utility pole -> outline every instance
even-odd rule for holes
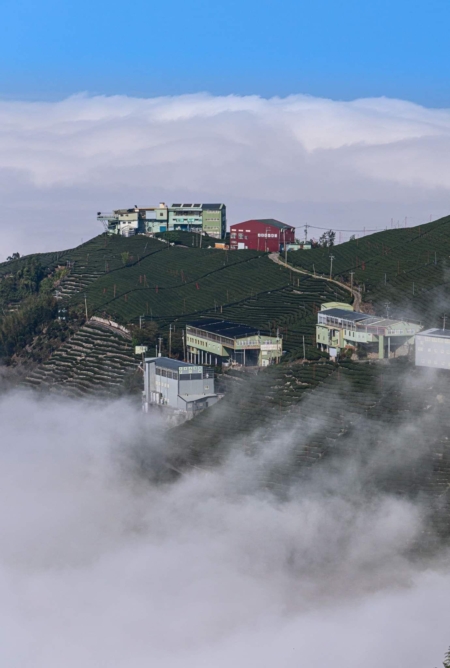
[[[305,338],[303,334],[303,358],[304,362],[306,360],[305,345]]]
[[[386,303],[385,301],[386,317],[387,318],[389,318],[389,308],[390,304],[388,300]]]
[[[351,282],[351,290],[353,293],[353,281],[354,271],[352,271],[350,272]]]
[[[145,318],[145,315],[140,315],[139,318],[139,328],[142,329],[142,319]]]
[[[332,277],[332,272],[333,260],[336,258],[332,255],[330,255],[330,280]]]
[[[443,330],[445,330],[445,326],[447,317],[445,313],[442,318],[443,322]]]
[[[85,304],[85,310],[86,320],[88,320],[88,313],[87,300],[87,296],[85,292],[84,296]]]
[[[185,362],[186,360],[186,351],[185,338],[185,334],[183,329],[182,334],[183,352],[183,358]]]
[[[161,357],[161,349],[162,341],[162,337],[160,337],[158,338],[159,344],[159,348],[158,357]]]
[[[287,253],[286,236],[286,229],[285,227],[283,231],[284,233],[284,248],[285,262],[287,265]]]
[[[306,223],[304,227],[305,233],[305,243],[307,243],[308,228],[311,227]]]
[[[171,357],[171,349],[172,331],[172,326],[170,323],[169,330],[169,357]]]

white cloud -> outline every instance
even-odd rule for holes
[[[274,216],[296,225],[309,224],[354,229],[385,227],[391,218],[416,224],[447,213],[450,190],[450,110],[424,108],[409,102],[381,98],[341,102],[304,96],[269,99],[233,96],[219,97],[200,94],[149,99],[76,95],[60,102],[0,102],[0,173],[2,242],[0,256],[16,250],[24,252],[74,245],[100,230],[95,218],[95,211],[165,200],[218,200],[227,202],[230,222],[251,216]]]
[[[238,443],[226,464],[208,472],[193,471],[172,484],[153,484],[138,472],[135,443],[139,441],[147,454],[159,453],[163,442],[150,418],[123,402],[101,405],[15,395],[0,397],[0,535],[0,664],[12,668],[97,668],[101,666],[128,668],[241,667],[321,668],[329,663],[338,668],[398,668],[399,664],[414,668],[437,665],[447,647],[450,609],[450,576],[446,567],[407,558],[407,550],[424,534],[420,511],[409,501],[387,496],[352,498],[351,472],[334,473],[334,492],[323,492],[321,477],[292,486],[282,501],[257,481],[289,447],[290,434],[277,432],[277,438],[248,458]],[[390,431],[391,446],[399,433]]]

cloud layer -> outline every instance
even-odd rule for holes
[[[103,406],[9,394],[0,398],[1,445],[0,452],[0,664],[13,668],[99,667],[138,668],[156,665],[160,668],[254,667],[321,668],[331,661],[336,668],[397,668],[400,664],[415,668],[437,665],[448,642],[450,577],[448,572],[408,560],[406,551],[424,531],[419,510],[408,501],[388,496],[353,499],[347,481],[343,490],[324,494],[320,482],[293,486],[283,501],[256,483],[257,471],[277,454],[278,443],[266,444],[250,459],[237,443],[224,465],[209,471],[194,470],[172,484],[152,484],[135,469],[136,442],[157,453],[164,442],[151,420],[123,401]]]
[[[100,231],[94,215],[97,210],[169,201],[218,200],[227,202],[230,223],[251,216],[277,217],[295,225],[310,224],[344,229],[383,228],[393,222],[416,224],[447,213],[450,191],[450,110],[429,109],[404,101],[380,98],[341,102],[304,96],[266,99],[255,97],[197,95],[148,99],[78,95],[59,102],[0,102],[0,191],[2,196],[0,257],[15,250],[23,252],[72,246]]]

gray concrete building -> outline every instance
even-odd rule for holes
[[[165,407],[175,412],[187,413],[192,415],[212,405],[218,401],[219,397],[214,390],[214,373],[212,369],[164,357],[145,358],[144,371],[143,411],[148,412],[151,406]]]
[[[416,334],[415,340],[415,362],[416,366],[421,366],[433,368],[450,369],[450,330],[446,329],[429,329]]]

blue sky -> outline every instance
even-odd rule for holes
[[[450,88],[448,84],[450,3],[446,0],[316,0],[312,1],[272,0],[132,0],[118,2],[114,0],[2,0],[2,38],[0,42],[0,94],[3,98],[57,99],[76,92],[149,96],[205,91],[215,94],[259,94],[265,97],[298,93],[341,99],[383,95],[411,100],[427,106],[450,106]]]

